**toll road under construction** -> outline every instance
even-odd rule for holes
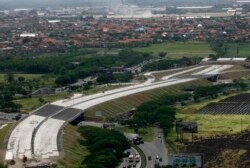
[[[45,158],[54,157],[59,155],[59,132],[63,125],[74,120],[83,114],[85,110],[96,105],[112,100],[130,95],[137,93],[172,85],[193,81],[198,79],[196,75],[191,72],[197,70],[203,71],[205,73],[199,73],[198,76],[204,75],[204,76],[212,71],[215,75],[221,71],[226,69],[232,66],[228,66],[222,65],[220,67],[212,65],[206,66],[200,66],[192,68],[188,70],[184,70],[175,74],[168,75],[158,82],[154,82],[154,78],[149,72],[145,76],[149,78],[146,82],[136,85],[113,90],[95,94],[87,96],[76,97],[76,98],[60,100],[43,106],[33,112],[26,118],[19,123],[14,129],[9,137],[7,149],[5,157],[6,160],[21,159],[25,156],[30,159],[33,158],[39,159],[40,158]],[[177,78],[178,75],[184,74],[190,72],[190,74],[186,77]],[[203,70],[207,68],[208,70]]]

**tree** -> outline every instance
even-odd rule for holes
[[[42,97],[38,97],[40,98],[38,99],[40,103],[44,103],[45,101]]]
[[[167,53],[168,52],[160,52],[159,55],[159,57],[163,58],[166,57]]]
[[[123,156],[123,151],[129,148],[130,148],[130,144],[125,136],[121,133],[117,131],[111,130],[107,130],[99,128],[88,126],[84,127],[80,127],[79,130],[80,134],[81,132],[81,136],[84,136],[85,141],[82,142],[83,145],[88,146],[90,153],[88,156],[87,155],[82,163],[83,164],[85,164],[87,168],[114,168],[118,165],[119,161]]]
[[[209,54],[209,58],[211,58],[213,60],[217,60],[218,58],[219,57],[213,54]]]
[[[5,75],[5,79],[8,83],[12,83],[14,81],[14,77],[13,73],[9,73]]]
[[[18,79],[19,82],[24,82],[25,80],[26,79],[22,76],[18,77]]]
[[[89,90],[90,89],[90,85],[89,84],[85,84],[83,89],[85,90]]]
[[[221,40],[216,40],[218,41],[212,41],[210,44],[210,45],[213,51],[214,50],[216,52],[217,56],[222,56],[226,55],[227,51],[226,48],[227,48],[225,43]]]

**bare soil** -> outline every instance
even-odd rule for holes
[[[250,166],[250,131],[249,129],[245,131],[237,134],[236,134],[224,136],[216,136],[203,139],[202,138],[195,140],[195,143],[187,142],[184,143],[185,147],[185,152],[188,153],[202,153],[204,154],[204,158],[205,168],[249,168]]]

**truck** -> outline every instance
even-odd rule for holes
[[[133,144],[138,145],[145,143],[144,142],[141,136],[135,136],[137,137],[133,138]]]

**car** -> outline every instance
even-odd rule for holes
[[[158,154],[156,157],[156,159],[159,159],[160,158]]]
[[[134,157],[131,153],[128,158],[129,162],[133,162]]]
[[[161,135],[159,133],[158,138],[161,138]]]
[[[148,160],[151,160],[151,156],[148,156]]]
[[[135,156],[135,162],[140,162],[140,157],[137,153]]]

